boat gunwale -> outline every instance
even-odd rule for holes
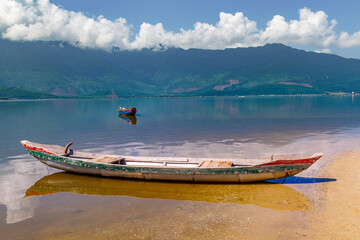
[[[157,165],[158,166],[140,165],[127,165],[102,162],[94,162],[89,159],[85,159],[73,158],[70,156],[66,156],[56,153],[51,152],[49,149],[44,149],[44,147],[39,144],[42,147],[31,147],[37,144],[27,141],[22,141],[22,143],[29,152],[33,156],[41,154],[45,154],[44,157],[49,158],[52,158],[47,160],[53,161],[64,160],[60,162],[64,162],[71,161],[66,164],[79,166],[89,164],[96,166],[106,166],[112,168],[121,168],[124,170],[133,168],[139,171],[139,168],[149,170],[154,169],[158,169],[178,171],[192,170],[199,173],[203,171],[209,171],[216,172],[217,170],[221,172],[232,170],[245,169],[264,168],[264,167],[268,168],[272,166],[290,165],[303,164],[309,164],[309,166],[319,159],[323,154],[317,154],[309,155],[314,158],[303,159],[306,161],[293,160],[285,161],[283,165],[280,161],[268,161],[264,163],[255,165],[238,165],[236,164],[230,167],[199,167],[200,162],[197,167],[186,167],[174,166],[170,167]],[[93,155],[124,157],[126,156],[109,155],[95,154]],[[194,164],[196,163],[186,161],[188,162],[181,162],[178,164]],[[55,156],[57,160],[53,160]],[[62,147],[60,146],[54,145],[57,147]],[[131,157],[130,155],[125,157]],[[145,161],[148,163],[151,161]],[[204,158],[198,158],[201,159],[206,159]]]
[[[286,161],[290,164],[297,161],[318,159],[323,156],[323,153],[317,153],[310,155],[273,155],[269,158],[255,158],[251,159],[229,158],[197,158],[175,157],[151,157],[139,156],[117,155],[105,154],[97,153],[83,152],[71,149],[69,150],[73,153],[70,155],[65,155],[53,150],[48,148],[54,148],[63,149],[64,147],[57,145],[50,145],[40,144],[24,140],[23,139],[22,143],[26,149],[39,150],[39,151],[59,156],[63,156],[77,160],[89,161],[90,163],[92,158],[93,159],[100,157],[120,158],[124,159],[129,162],[155,162],[182,163],[196,163],[200,164],[204,161],[208,160],[219,161],[224,161],[222,162],[231,161],[235,165],[253,166],[267,164],[272,164],[279,161],[283,162]],[[245,162],[256,162],[252,164],[242,164]]]

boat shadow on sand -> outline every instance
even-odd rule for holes
[[[44,195],[59,193],[66,193],[107,196],[122,196],[147,199],[160,199],[203,202],[222,203],[247,204],[278,210],[282,210],[301,211],[308,208],[310,201],[305,195],[285,185],[272,182],[234,184],[204,183],[195,184],[182,182],[173,182],[145,181],[109,178],[101,178],[92,176],[75,174],[64,172],[59,172],[44,177],[39,180],[31,187],[26,192],[25,197]]]
[[[333,178],[317,178],[303,177],[291,176],[289,177],[283,178],[270,180],[266,180],[266,182],[270,183],[283,184],[310,184],[317,183],[332,182],[337,180]]]

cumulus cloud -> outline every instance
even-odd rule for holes
[[[1,37],[5,39],[27,41],[42,40],[46,41],[53,40],[68,42],[73,45],[85,48],[94,48],[110,50],[115,46],[123,50],[128,49],[156,48],[169,47],[213,49],[221,49],[239,47],[257,46],[269,43],[300,44],[328,51],[331,46],[350,47],[360,45],[360,31],[351,35],[343,31],[339,37],[334,29],[337,24],[336,20],[329,20],[325,12],[321,11],[314,12],[307,8],[299,9],[299,20],[286,20],[283,16],[275,15],[267,24],[266,29],[258,29],[255,21],[248,19],[241,11],[234,14],[221,12],[217,24],[212,24],[199,22],[195,23],[193,29],[181,29],[177,32],[167,31],[161,22],[154,25],[147,23],[142,24],[133,42],[129,40],[131,27],[124,18],[119,18],[113,21],[108,20],[102,16],[91,18],[80,12],[69,11],[49,2],[49,0],[24,0],[20,2],[15,0],[0,0],[0,29]]]
[[[198,22],[194,24],[194,29],[188,30],[181,29],[179,33],[168,32],[164,29],[162,24],[151,25],[147,23],[143,23],[140,28],[139,34],[137,34],[136,39],[130,44],[132,48],[157,47],[160,43],[162,46],[175,47],[180,47],[185,49],[192,48],[220,49],[242,45],[246,45],[253,44],[248,41],[252,38],[251,35],[257,31],[256,22],[250,20],[243,15],[243,13],[230,14],[221,12],[219,16],[220,20],[215,26],[207,23],[202,23]]]
[[[336,20],[328,21],[328,17],[323,11],[313,12],[307,8],[302,8],[299,13],[299,20],[291,20],[287,23],[284,17],[278,15],[274,16],[272,20],[267,23],[267,28],[263,31],[260,32],[260,40],[263,42],[271,43],[275,42],[280,43],[296,43],[310,45],[318,47],[327,47],[336,42],[336,35],[334,28],[337,24]]]
[[[342,47],[349,47],[360,46],[360,31],[355,33],[351,35],[350,35],[346,32],[341,32],[339,39],[339,46]]]
[[[67,11],[51,3],[47,0],[39,0],[35,2],[28,0],[22,3],[11,0],[2,0],[0,3],[0,28],[2,31],[2,38],[13,40],[23,40],[27,41],[40,40],[49,41],[51,40],[66,41],[81,47],[98,48],[107,49],[111,46],[117,46],[121,48],[127,48],[130,30],[125,19],[119,18],[114,21],[110,21],[101,16],[97,17],[96,19],[90,18],[79,12]]]
[[[323,53],[330,54],[332,51],[330,49],[327,48],[320,50],[314,52],[319,53]]]

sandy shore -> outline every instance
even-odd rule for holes
[[[336,181],[324,183],[320,184],[317,191],[312,198],[312,203],[310,208],[306,215],[308,219],[308,226],[302,237],[305,239],[360,239],[360,150],[348,151],[332,156],[332,161],[327,164],[320,172],[320,177],[325,178],[335,178]]]

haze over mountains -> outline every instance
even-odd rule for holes
[[[279,44],[268,44],[262,47],[228,49],[222,50],[208,50],[192,49],[186,50],[175,48],[158,51],[147,49],[139,51],[121,51],[115,47],[112,52],[78,48],[62,42],[17,42],[5,40],[0,40],[0,98],[46,98],[56,96],[73,96],[77,97],[90,96],[102,97],[155,96],[241,95],[284,94],[305,94],[335,92],[345,92],[360,91],[360,59],[347,59],[334,55],[302,51]]]

